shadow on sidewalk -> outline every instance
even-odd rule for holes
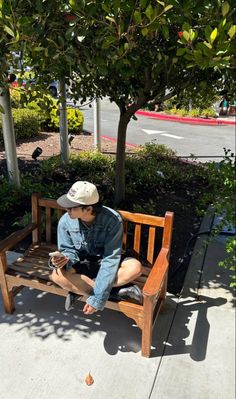
[[[118,312],[105,310],[92,316],[85,316],[82,311],[83,304],[78,302],[75,309],[69,313],[64,310],[64,298],[30,289],[26,289],[15,297],[16,311],[11,315],[1,312],[0,323],[14,328],[14,333],[26,332],[29,339],[35,337],[42,341],[53,336],[63,341],[70,341],[76,333],[78,341],[78,352],[83,351],[84,345],[93,343],[93,335],[98,332],[100,347],[96,345],[96,350],[103,351],[103,346],[108,355],[114,355],[120,352],[139,352],[141,348],[141,332],[133,320]],[[151,357],[158,357],[189,353],[193,360],[200,361],[205,358],[206,353],[210,326],[207,317],[208,308],[221,306],[227,301],[221,297],[214,299],[202,296],[200,302],[193,298],[182,298],[177,305],[178,319],[176,315],[176,299],[167,296],[165,308],[157,320],[153,333]],[[10,327],[9,334],[13,331]]]
[[[170,333],[165,344],[165,348],[163,356],[170,356],[182,354],[189,354],[192,360],[197,361],[203,361],[206,356],[210,326],[207,313],[209,308],[214,307],[219,307],[225,304],[227,300],[221,297],[216,298],[212,298],[205,296],[201,296],[199,300],[192,298],[181,298],[177,306],[175,318],[172,325]]]

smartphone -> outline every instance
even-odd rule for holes
[[[49,255],[51,257],[65,257],[65,255],[58,251],[54,251],[56,252],[50,252]]]

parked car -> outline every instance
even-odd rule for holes
[[[28,79],[23,79],[16,77],[16,78],[11,84],[12,87],[17,87],[21,86],[22,87],[26,87],[27,84],[33,85],[37,82],[36,81],[35,79],[31,79],[27,80]],[[53,81],[49,84],[48,89],[50,90],[52,97],[56,98],[58,95],[58,83],[57,81]],[[20,81],[20,85],[19,83]]]
[[[51,93],[52,97],[56,98],[58,95],[58,81],[52,81],[48,87]]]

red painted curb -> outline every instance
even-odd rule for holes
[[[117,139],[109,136],[104,135],[100,137],[114,142],[117,142]],[[139,147],[139,145],[128,143],[126,141],[126,144],[125,142],[126,146],[138,148],[136,147]]]
[[[154,112],[148,111],[144,111],[140,110],[136,112],[136,115],[140,115],[154,118],[155,119],[165,120],[170,121],[174,121],[182,123],[198,124],[213,125],[219,125],[226,124],[235,125],[236,121],[230,121],[219,119],[204,119],[200,118],[182,117],[177,116],[173,115],[159,114]]]

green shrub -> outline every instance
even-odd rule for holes
[[[200,110],[198,108],[194,108],[196,109],[191,109],[193,110],[189,111],[188,115],[191,117],[198,117],[200,114]]]
[[[82,131],[84,119],[83,114],[79,109],[71,108],[67,108],[68,131],[72,133],[77,133],[81,131]],[[59,128],[59,112],[57,108],[53,108],[50,113],[50,118],[51,120],[48,125],[58,130]]]
[[[16,138],[27,138],[34,137],[40,133],[40,127],[42,120],[39,112],[33,110],[23,109],[14,109],[13,112],[13,116],[15,131]]]
[[[21,189],[16,191],[4,178],[0,179],[0,212],[9,212],[14,210],[15,204],[30,204],[30,197],[33,192],[40,192],[49,198],[56,198],[64,191],[68,190],[74,181],[81,180],[91,181],[98,186],[101,193],[101,199],[105,201],[108,206],[113,206],[115,171],[115,157],[106,155],[95,151],[91,152],[81,152],[77,155],[73,154],[67,166],[62,165],[60,156],[53,157],[41,161],[37,168],[37,179],[34,172],[21,174]],[[158,197],[171,187],[179,186],[185,192],[190,183],[201,190],[204,189],[207,176],[205,169],[201,166],[192,165],[183,163],[176,157],[174,152],[163,145],[148,144],[134,154],[127,156],[126,163],[126,209],[135,210],[151,212],[154,204],[158,205]],[[143,193],[148,193],[150,200],[145,199],[137,202],[138,198],[142,197]]]
[[[12,113],[14,122],[14,127],[16,139],[23,138],[27,138],[34,137],[39,134],[40,130],[40,126],[41,122],[40,115],[38,112],[32,110],[22,109],[13,109]],[[2,124],[0,119],[0,141],[2,137]]]
[[[177,114],[177,110],[178,111],[176,107],[172,107],[174,108],[169,109],[169,114],[175,114],[173,115]]]
[[[176,112],[176,114],[180,116],[184,116],[188,115],[188,111],[184,108],[180,108],[182,109],[177,109]]]
[[[167,114],[172,114],[172,109],[169,109],[167,108],[163,111]]]
[[[235,167],[235,154],[224,148],[225,154],[223,160],[218,163],[208,163],[208,174],[209,188],[208,193],[205,193],[203,197],[203,204],[207,202],[212,204],[213,212],[220,217],[221,221],[215,228],[215,233],[213,229],[213,235],[219,233],[223,227],[231,230],[235,227],[236,213],[235,202],[236,204],[236,190]],[[236,236],[235,234],[226,239],[226,258],[222,261],[218,264],[232,271],[232,277],[231,286],[236,288]]]
[[[207,118],[210,117],[215,117],[217,116],[215,110],[212,108],[205,108],[207,109],[203,109],[201,112],[201,116],[203,116]]]
[[[11,104],[12,108],[17,108],[21,107],[20,100],[21,102],[21,90],[18,88],[11,88],[10,90],[10,94]]]

